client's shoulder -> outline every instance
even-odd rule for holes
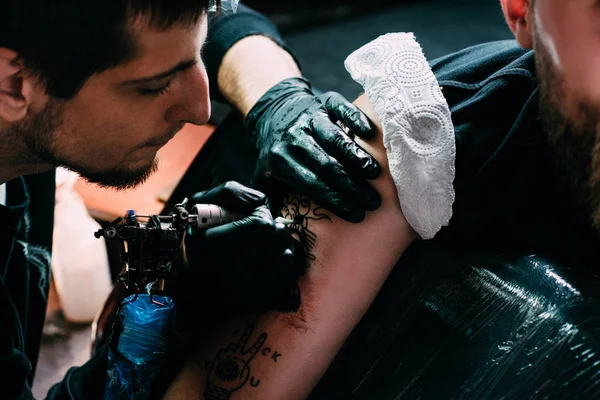
[[[478,141],[484,137],[491,150],[497,144],[503,141],[508,132],[512,130],[532,97],[536,92],[537,84],[535,76],[535,62],[533,51],[521,48],[515,41],[506,40],[477,45],[432,61],[431,66],[451,111],[457,137],[460,140],[476,135]],[[528,112],[536,112],[534,108],[527,107]]]
[[[486,43],[466,48],[457,52],[431,61],[431,67],[441,86],[478,90],[490,83],[500,80],[526,80],[533,81],[535,76],[535,63],[532,51],[521,48],[513,39]]]
[[[465,188],[471,187],[475,181],[481,178],[481,172],[484,167],[490,165],[491,160],[501,160],[497,156],[501,148],[509,148],[507,138],[514,147],[540,139],[542,135],[536,134],[540,128],[536,123],[538,114],[537,99],[537,86],[533,51],[523,49],[514,41],[498,41],[471,47],[431,62],[432,68],[451,111],[455,131],[457,152],[455,185],[457,196],[465,197]],[[506,162],[500,163],[498,168],[510,175],[513,168],[515,152],[512,163]]]

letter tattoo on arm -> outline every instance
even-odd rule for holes
[[[250,364],[257,354],[276,363],[283,357],[282,353],[266,345],[267,336],[266,332],[261,333],[252,345],[248,345],[256,327],[251,325],[246,328],[237,340],[236,336],[242,331],[236,330],[233,334],[233,340],[224,348],[220,349],[213,361],[206,361],[207,375],[207,384],[204,395],[204,400],[229,400],[235,392],[246,386],[249,381],[251,387],[258,387],[261,383],[261,379],[251,375]],[[312,253],[318,236],[311,228],[311,221],[327,220],[331,222],[331,218],[325,213],[325,209],[314,204],[310,198],[298,193],[290,193],[283,197],[283,204],[280,209],[280,216],[295,221],[287,227],[299,241],[307,258],[307,262],[314,261],[317,257]],[[304,311],[302,308],[298,314],[291,314],[285,313],[281,316],[292,326],[298,329],[304,329]],[[296,292],[299,300],[299,290],[296,284]]]
[[[232,335],[232,340],[226,348],[220,349],[213,361],[206,361],[207,375],[207,385],[204,395],[204,400],[229,400],[234,393],[246,385],[249,380],[252,387],[258,387],[262,381],[256,377],[251,375],[250,364],[257,354],[259,354],[275,363],[283,356],[280,352],[265,345],[267,338],[267,333],[262,332],[250,347],[248,343],[253,334],[255,329],[254,325],[248,325],[237,341],[236,338],[240,334],[241,330],[236,328]]]
[[[233,341],[225,348],[219,350],[213,362],[209,364],[208,372],[207,385],[204,395],[204,400],[226,400],[230,399],[232,394],[241,388],[250,380],[253,387],[259,386],[260,381],[250,376],[250,363],[263,346],[267,338],[267,333],[262,333],[254,343],[248,348],[247,344],[254,330],[254,326],[247,326],[239,340]]]

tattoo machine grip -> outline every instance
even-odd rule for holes
[[[219,206],[212,204],[197,204],[192,207],[191,213],[197,215],[196,225],[194,229],[199,231],[203,231],[214,227],[223,225],[243,218],[247,216],[243,214],[229,211]],[[280,217],[276,217],[274,221],[277,223],[281,223],[285,225],[289,225],[294,223],[294,221]]]
[[[199,231],[203,231],[214,227],[219,226],[244,218],[246,216],[239,213],[231,212],[223,208],[213,204],[197,204],[192,207],[192,213],[197,215],[196,225],[194,229]]]

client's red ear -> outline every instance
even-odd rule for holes
[[[524,48],[533,48],[533,0],[501,0],[501,4],[506,21],[519,44]]]

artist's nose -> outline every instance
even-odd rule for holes
[[[209,85],[207,73],[203,63],[199,62],[198,64],[186,72],[182,80],[181,93],[176,104],[167,111],[167,121],[172,122],[188,122],[197,125],[202,125],[207,123],[210,117],[211,111],[211,107],[209,95]]]

